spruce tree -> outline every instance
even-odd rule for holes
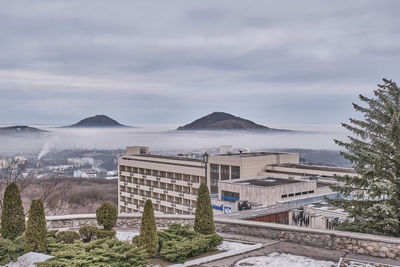
[[[332,204],[342,208],[349,212],[349,217],[345,222],[338,225],[336,229],[395,236],[400,236],[400,89],[392,80],[383,79],[384,83],[377,88],[371,98],[361,95],[359,97],[363,104],[353,104],[354,109],[362,115],[362,119],[350,119],[350,124],[341,125],[352,133],[346,141],[334,141],[345,150],[340,153],[352,163],[358,176],[354,177],[344,176],[335,177],[342,184],[331,186],[331,189],[342,194],[344,198],[328,201]]]
[[[18,236],[22,235],[25,230],[25,216],[19,189],[15,183],[10,183],[7,187],[4,194],[3,203],[3,207],[1,219],[1,234],[2,238],[14,240]]]
[[[154,257],[158,249],[158,238],[157,229],[152,202],[149,198],[145,203],[144,209],[142,215],[140,230],[140,234],[138,240],[138,245],[145,247],[150,257]]]
[[[207,184],[202,182],[198,191],[197,204],[195,215],[194,230],[199,233],[204,234],[211,234],[215,233],[215,230],[213,216],[213,211],[212,211],[210,195]]]
[[[45,215],[43,201],[39,199],[33,200],[31,202],[29,213],[29,217],[27,225],[26,234],[25,232],[26,251],[41,252],[47,252],[47,231]]]

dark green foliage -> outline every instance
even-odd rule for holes
[[[60,242],[63,242],[67,244],[71,244],[75,242],[76,240],[80,240],[80,236],[77,232],[73,231],[61,231],[63,232],[59,232],[56,236],[56,240]]]
[[[59,230],[49,230],[51,231],[47,231],[47,237],[50,238],[56,238],[58,231]]]
[[[0,265],[3,265],[7,264],[11,261],[16,261],[18,257],[24,254],[24,237],[22,236],[18,236],[14,241],[7,239],[0,238]]]
[[[114,230],[109,230],[97,229],[96,231],[96,235],[97,239],[101,239],[105,238],[112,239],[115,237],[116,233],[116,231]]]
[[[202,183],[198,191],[197,204],[195,215],[194,230],[199,233],[204,234],[211,234],[215,233],[215,230],[213,217],[213,213],[211,205],[211,201],[209,191],[206,183]]]
[[[161,259],[172,262],[184,262],[188,257],[192,257],[215,250],[216,247],[222,243],[222,238],[216,234],[205,235],[201,234],[189,229],[188,225],[183,227],[179,224],[172,224],[169,228],[163,231],[158,232],[159,239],[160,253]]]
[[[348,218],[344,223],[337,225],[337,229],[393,236],[400,236],[400,89],[394,82],[384,79],[384,84],[374,91],[375,97],[370,98],[360,95],[360,100],[366,105],[353,104],[354,109],[363,115],[363,119],[350,119],[350,124],[342,124],[344,128],[350,131],[349,141],[334,141],[345,150],[340,153],[352,163],[358,175],[357,177],[341,176],[335,177],[342,185],[332,185],[331,189],[342,194],[344,199],[328,200],[331,204],[344,209],[350,214]]]
[[[79,232],[80,235],[83,242],[89,242],[94,238],[96,237],[96,233],[98,229],[96,226],[87,225],[85,226],[80,227]]]
[[[141,224],[140,229],[140,234],[138,240],[139,246],[145,247],[150,257],[153,257],[156,253],[158,249],[158,244],[157,227],[154,215],[154,209],[153,211],[152,200],[146,200],[142,216]]]
[[[29,216],[25,237],[26,246],[25,249],[27,251],[42,252],[46,252],[47,248],[47,233],[46,222],[43,203],[41,199],[32,200],[30,207]]]
[[[4,194],[3,207],[1,219],[1,236],[4,238],[13,240],[17,237],[23,234],[25,230],[25,216],[19,189],[15,183],[10,183],[7,187]]]
[[[145,267],[149,262],[149,258],[145,249],[136,247],[126,242],[119,241],[115,239],[100,239],[85,243],[78,241],[73,244],[57,243],[49,245],[50,256],[51,255],[55,257],[44,262],[35,264],[40,267],[79,267],[83,266],[110,267],[132,267],[130,266]]]
[[[108,202],[107,202],[103,204],[96,210],[96,216],[98,223],[104,227],[104,230],[110,230],[115,226],[117,219],[117,211],[116,207],[112,204]]]

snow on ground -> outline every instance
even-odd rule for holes
[[[20,256],[16,262],[11,262],[4,266],[9,267],[34,267],[36,266],[34,263],[42,262],[47,260],[48,259],[53,257],[45,254],[33,252],[30,252]]]
[[[278,267],[282,266],[299,267],[331,267],[336,266],[336,263],[330,261],[326,261],[316,260],[311,258],[289,254],[273,252],[265,256],[254,257],[250,257],[239,261],[235,264],[235,267]]]
[[[242,243],[227,241],[223,241],[222,244],[217,247],[218,250],[232,251],[248,247],[253,246],[251,245]]]
[[[132,242],[132,238],[137,235],[139,235],[139,232],[134,231],[130,231],[118,230],[116,233],[116,238],[121,241],[127,241]]]

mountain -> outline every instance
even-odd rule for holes
[[[92,127],[96,128],[103,127],[129,127],[124,125],[123,125],[118,122],[115,120],[105,115],[98,115],[90,117],[89,117],[82,120],[75,124],[65,127],[77,127],[88,128]]]
[[[275,131],[279,129],[274,129],[261,125],[255,123],[249,120],[238,117],[227,113],[221,112],[215,112],[196,120],[189,124],[177,128],[178,131],[206,130],[247,130],[270,131]]]
[[[18,135],[27,134],[38,134],[46,132],[48,132],[34,127],[26,126],[10,126],[8,127],[0,127],[0,135],[11,135],[20,134]]]

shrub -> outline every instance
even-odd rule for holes
[[[96,231],[99,229],[95,226],[88,225],[80,227],[79,232],[81,238],[83,242],[89,242],[94,238],[96,237]]]
[[[80,239],[80,235],[77,232],[73,231],[62,231],[57,234],[56,239],[57,241],[66,243],[67,244],[71,244],[75,242],[75,241]]]
[[[32,200],[30,207],[29,216],[27,227],[25,235],[25,250],[27,251],[42,252],[46,252],[47,248],[47,233],[46,222],[43,203],[41,199]]]
[[[49,230],[51,231],[47,231],[47,237],[50,238],[56,238],[58,231],[59,230]]]
[[[24,254],[24,237],[22,236],[18,236],[14,241],[7,239],[0,238],[0,265],[2,266],[9,263],[11,261],[15,261],[19,258],[18,257]]]
[[[110,230],[115,226],[117,219],[117,211],[116,207],[112,204],[108,202],[107,202],[103,204],[96,210],[96,216],[98,223],[104,227],[104,230]]]
[[[167,261],[174,262],[184,262],[188,257],[192,257],[208,252],[215,250],[216,247],[222,243],[222,238],[214,233],[209,235],[205,235],[201,234],[189,229],[189,225],[183,226],[179,224],[171,224],[169,228],[163,231],[158,232],[160,251],[160,255],[162,259]]]
[[[149,198],[145,203],[144,209],[142,215],[140,230],[140,234],[138,240],[139,246],[145,247],[150,257],[153,257],[156,253],[158,249],[158,240],[157,229],[152,202]]]
[[[23,234],[25,230],[25,216],[19,189],[15,183],[10,183],[7,187],[4,194],[3,207],[1,219],[1,236],[4,238],[13,240],[17,237]]]
[[[209,191],[207,185],[204,183],[202,183],[199,188],[197,200],[197,205],[195,215],[194,230],[199,233],[204,234],[211,234],[215,233],[215,230],[213,217],[213,213],[211,205],[211,201]]]
[[[50,255],[55,257],[41,263],[35,263],[39,267],[46,267],[93,266],[108,266],[129,267],[133,266],[144,267],[149,264],[149,256],[144,248],[137,248],[133,245],[126,242],[119,241],[115,239],[99,239],[87,243],[79,242],[72,244],[56,243],[49,246]]]
[[[96,235],[97,239],[101,239],[105,238],[112,239],[115,237],[116,233],[116,231],[114,230],[109,230],[97,229],[96,231]]]

